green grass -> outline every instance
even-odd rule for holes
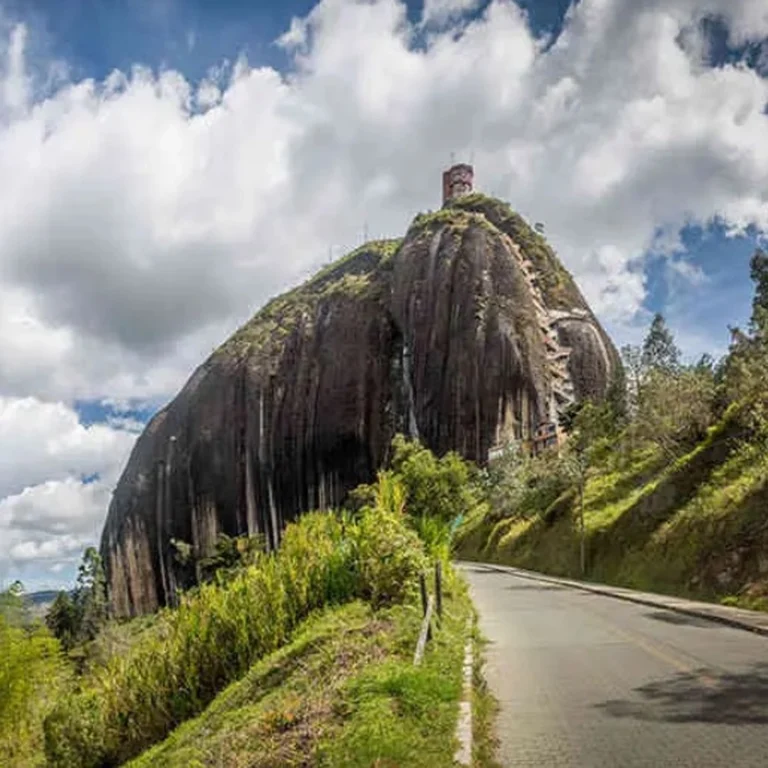
[[[409,237],[417,236],[419,232],[441,226],[449,227],[453,232],[459,235],[472,225],[482,228],[495,235],[499,235],[500,231],[482,213],[464,210],[458,207],[450,206],[434,212],[418,214],[414,219],[409,230]]]
[[[562,264],[544,237],[537,232],[516,212],[506,202],[478,193],[474,193],[451,200],[445,210],[472,212],[481,213],[496,229],[503,232],[519,245],[522,251],[533,263],[540,277],[542,291],[547,305],[566,309],[575,306],[585,306],[583,299],[571,275]]]
[[[421,621],[420,607],[413,601],[376,611],[362,601],[328,610],[305,621],[290,644],[254,665],[244,677],[221,693],[200,716],[179,727],[170,737],[131,763],[132,768],[206,766],[326,766],[330,767],[413,766],[436,768],[453,765],[454,733],[461,690],[461,671],[466,630],[471,608],[463,582],[451,577],[447,582],[443,622],[429,643],[423,664],[414,668],[412,659]]]
[[[474,768],[501,768],[495,758],[498,742],[495,730],[495,724],[499,706],[489,689],[483,670],[484,664],[484,653],[487,642],[475,624],[473,631],[473,681],[472,704],[473,746],[472,757]]]
[[[312,316],[318,302],[331,296],[341,296],[360,297],[373,289],[378,283],[376,276],[390,261],[402,243],[402,239],[384,239],[367,242],[322,268],[303,284],[272,299],[214,352],[214,356],[238,356],[258,351],[268,356],[278,349],[292,330],[298,327],[301,315],[307,313]]]
[[[114,657],[82,681],[81,688],[62,698],[45,721],[46,752],[51,765],[69,767],[119,765],[165,737],[176,726],[201,712],[224,687],[244,674],[255,661],[289,641],[296,626],[313,610],[373,594],[378,603],[401,599],[423,563],[423,548],[416,534],[407,525],[405,519],[374,509],[364,512],[359,522],[343,521],[333,513],[309,513],[285,529],[279,552],[265,556],[224,583],[204,584],[185,597],[179,608],[166,611],[126,652]]]

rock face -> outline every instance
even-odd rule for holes
[[[189,543],[194,560],[210,551],[218,535],[263,534],[271,547],[279,545],[281,527],[306,510],[340,505],[351,488],[372,478],[397,431],[418,437],[437,453],[455,449],[469,458],[485,462],[491,449],[512,439],[530,440],[541,423],[551,421],[572,399],[602,398],[619,368],[616,352],[573,281],[544,240],[502,202],[475,194],[453,199],[440,212],[417,216],[403,240],[367,243],[294,290],[273,300],[200,366],[176,398],[153,418],[136,444],[113,497],[101,541],[112,607],[118,617],[148,612],[172,601],[176,588],[194,582],[194,566],[180,567],[170,540]]]

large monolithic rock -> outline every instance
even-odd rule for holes
[[[282,527],[304,511],[340,505],[351,488],[372,479],[397,431],[417,437],[439,454],[453,448],[472,460],[486,461],[490,449],[515,438],[529,440],[542,422],[552,421],[572,399],[602,398],[620,365],[615,351],[572,279],[543,239],[503,202],[474,194],[454,199],[436,213],[417,216],[403,240],[370,242],[325,269],[300,287],[271,301],[202,364],[175,399],[154,417],[138,440],[115,492],[101,540],[112,606],[119,616],[149,612],[171,601],[177,586],[189,586],[195,570],[179,566],[170,539],[190,543],[194,558],[209,552],[218,534],[264,534],[270,546],[278,546]]]

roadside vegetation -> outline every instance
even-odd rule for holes
[[[498,741],[495,726],[499,704],[490,691],[484,672],[484,662],[486,642],[475,623],[472,636],[473,647],[472,716],[473,748],[472,756],[473,764],[477,768],[500,768],[500,764],[496,760]]]
[[[758,250],[750,263],[755,292],[751,322],[747,330],[733,329],[730,352],[718,362],[706,355],[694,364],[685,364],[664,319],[657,314],[641,347],[622,348],[626,396],[573,409],[563,421],[570,435],[564,451],[532,457],[513,446],[482,475],[489,507],[477,509],[460,529],[458,549],[460,556],[506,563],[557,574],[768,610],[768,520],[764,513],[768,500],[768,255]]]
[[[376,610],[363,600],[329,609],[305,622],[288,645],[254,665],[243,678],[222,692],[200,716],[182,725],[170,737],[129,765],[139,768],[160,765],[171,768],[203,765],[294,766],[352,766],[366,768],[371,765],[452,766],[457,702],[461,688],[461,658],[470,606],[461,582],[453,579],[445,591],[444,618],[431,643],[423,665],[413,666],[413,653],[421,622],[421,609],[415,599]]]
[[[308,513],[286,528],[279,551],[267,554],[260,539],[222,539],[200,568],[201,583],[179,596],[178,607],[126,622],[108,620],[100,559],[94,550],[86,551],[75,591],[59,595],[43,623],[24,619],[22,588],[6,595],[0,627],[0,745],[11,766],[118,766],[134,760],[136,765],[380,765],[451,766],[464,650],[472,610],[463,583],[450,567],[451,536],[459,521],[484,505],[476,470],[453,453],[438,459],[419,444],[399,437],[393,442],[391,463],[371,485],[356,489],[345,510]],[[423,665],[412,666],[421,620],[418,574],[431,571],[438,559],[444,566],[444,617],[429,643]]]

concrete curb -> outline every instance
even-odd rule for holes
[[[551,583],[651,607],[660,608],[744,630],[763,636],[768,637],[768,613],[739,609],[635,591],[622,588],[598,585],[551,576],[513,567],[483,562],[457,561],[457,565],[479,566],[538,582]]]
[[[459,745],[454,756],[454,761],[463,766],[472,766],[472,747],[473,743],[472,730],[473,655],[473,641],[470,633],[465,648],[463,671],[463,693],[456,730],[456,735]]]

